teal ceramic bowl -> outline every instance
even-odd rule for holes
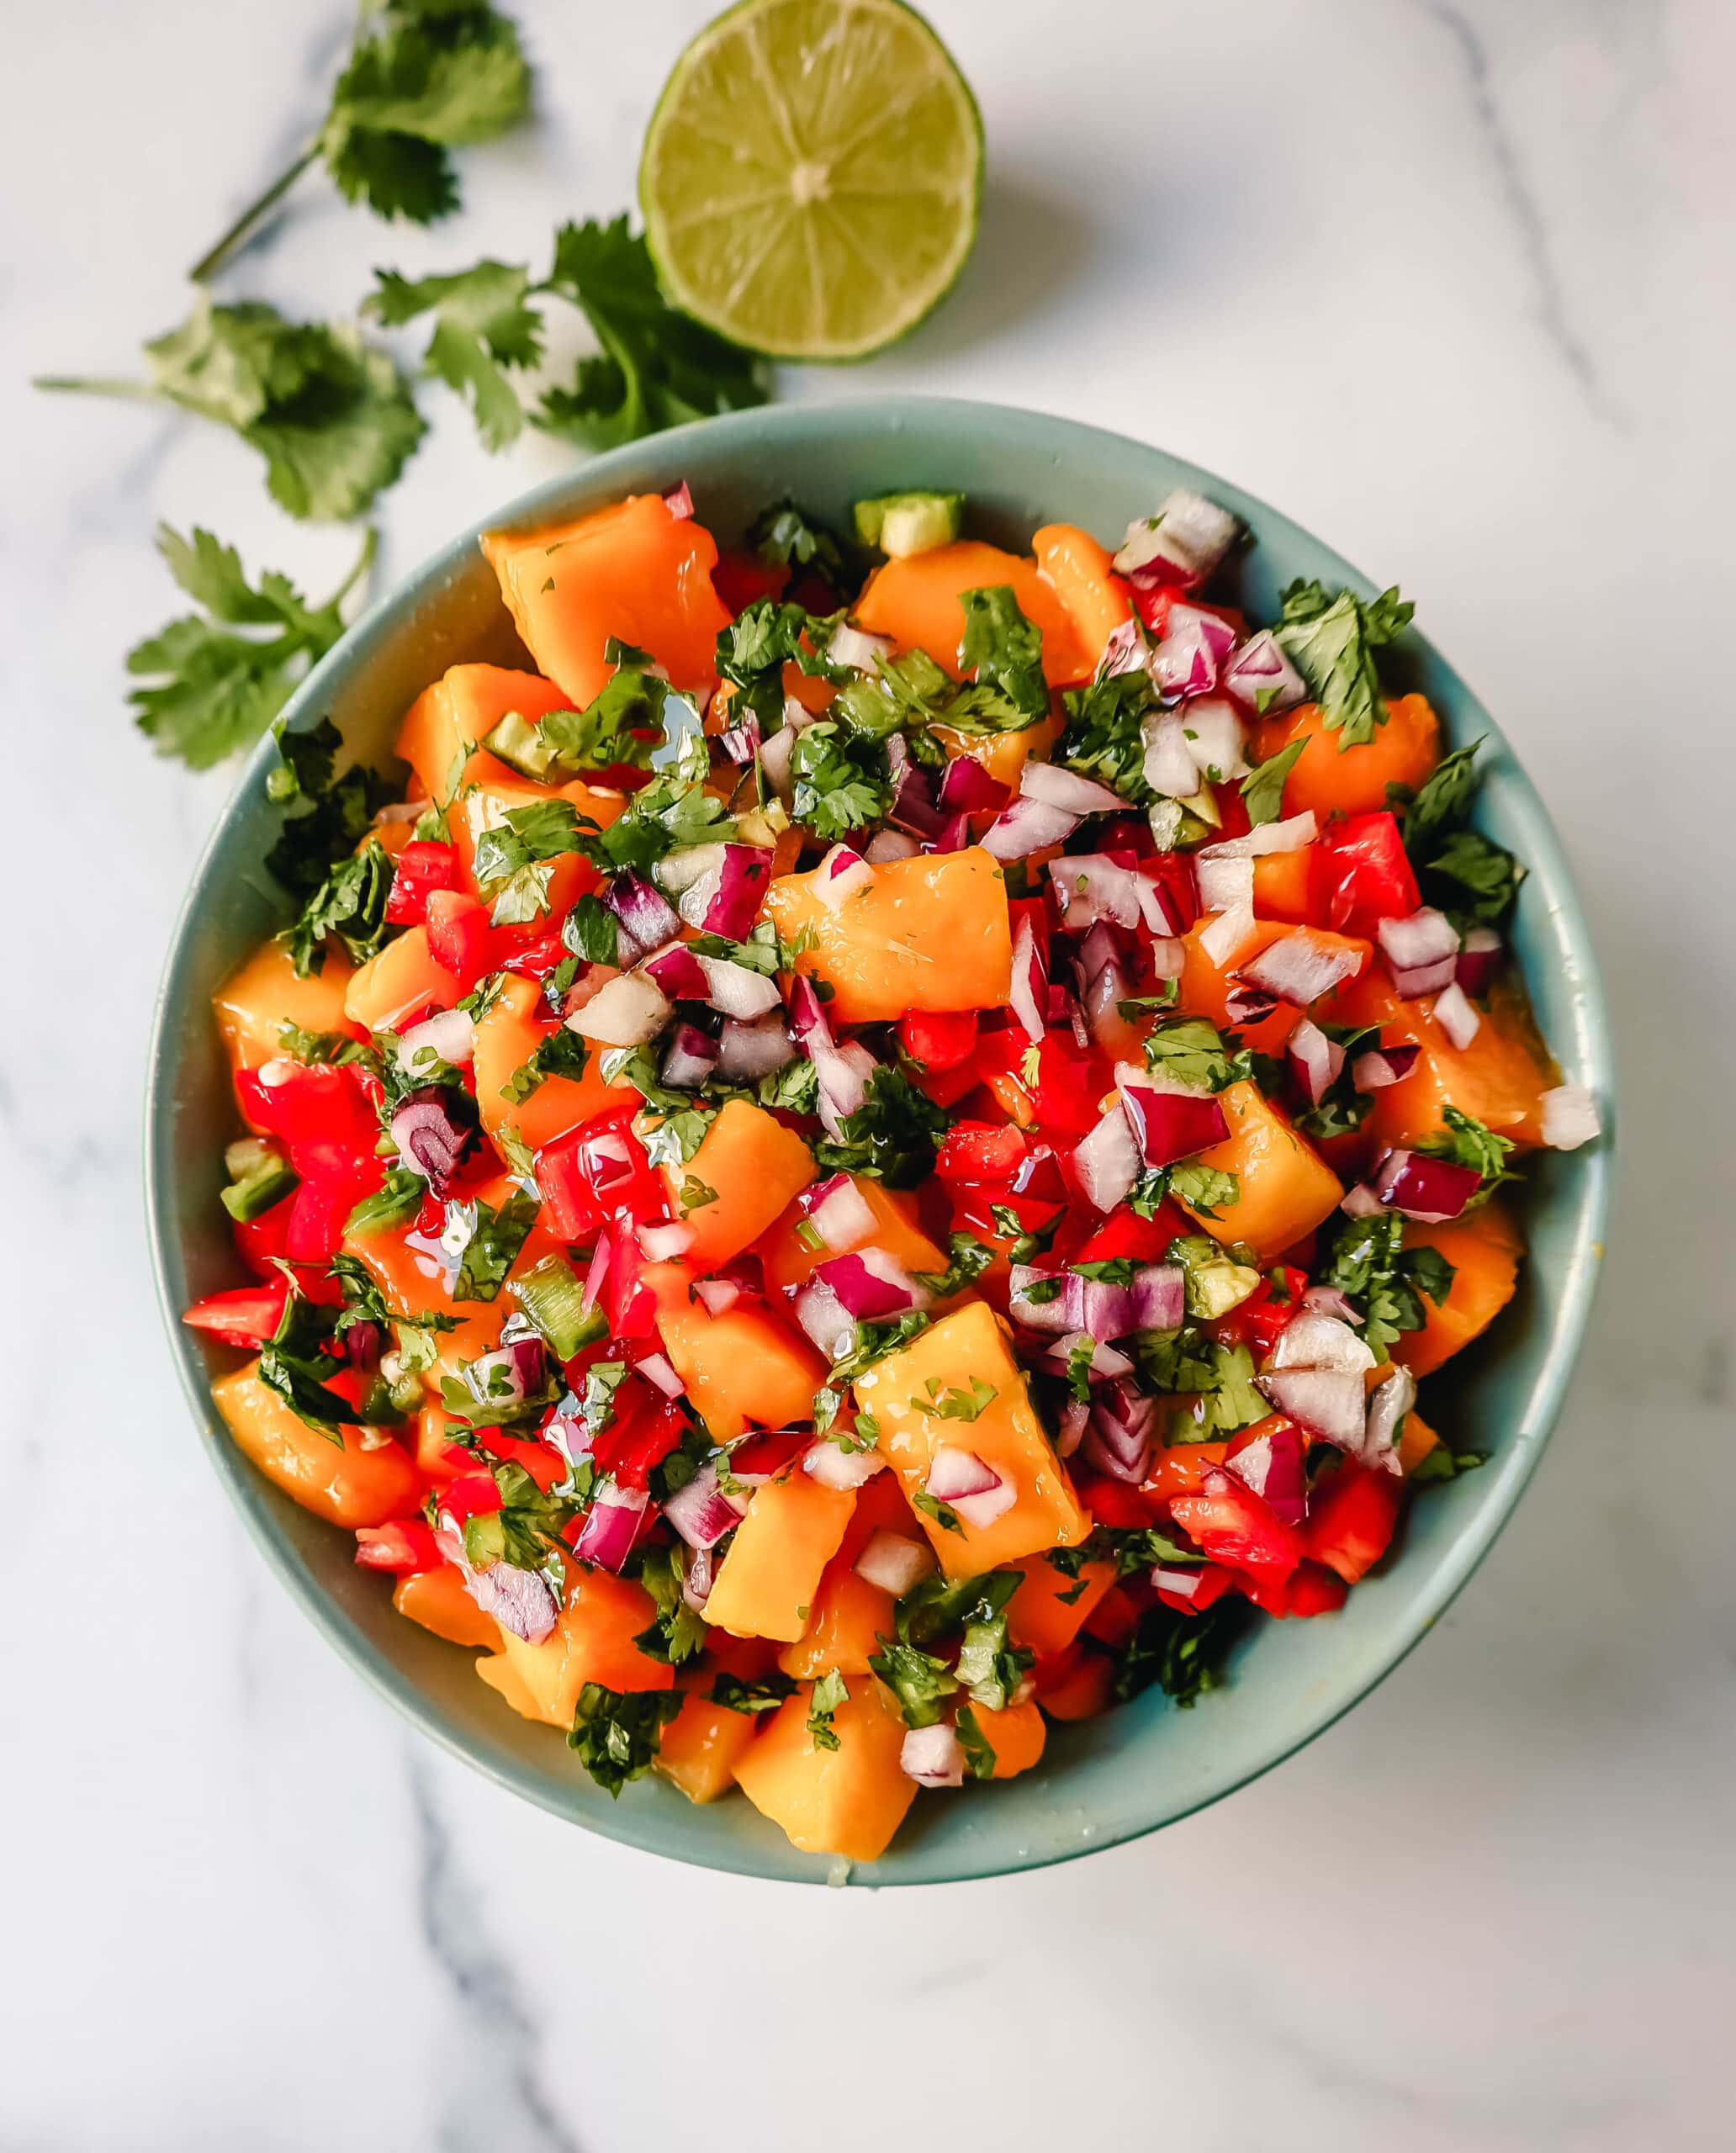
[[[1611,1177],[1611,1139],[1577,1153],[1540,1158],[1530,1177],[1530,1257],[1516,1303],[1437,1395],[1437,1413],[1458,1445],[1490,1452],[1490,1463],[1416,1502],[1397,1558],[1357,1589],[1342,1614],[1305,1622],[1257,1624],[1232,1664],[1231,1684],[1184,1713],[1154,1692],[1089,1724],[1053,1730],[1042,1766],[1009,1783],[918,1802],[891,1852],[852,1880],[873,1885],[939,1883],[1051,1864],[1148,1833],[1221,1796],[1289,1756],[1365,1695],[1434,1623],[1485,1553],[1535,1469],[1569,1377],[1592,1299]],[[196,1427],[214,1470],[277,1573],[331,1643],[423,1731],[503,1785],[577,1824],[660,1855],[770,1879],[834,1882],[842,1864],[797,1852],[740,1798],[697,1807],[654,1776],[612,1801],[591,1785],[557,1732],[517,1719],[473,1674],[471,1658],[396,1616],[383,1579],[355,1568],[350,1537],[308,1516],[257,1475],[230,1442],[206,1392],[217,1362],[176,1319],[190,1299],[237,1281],[219,1193],[221,1146],[234,1125],[225,1062],[208,1014],[210,995],[230,970],[284,918],[283,900],[261,868],[277,819],[265,791],[271,749],[255,754],[195,875],[160,992],[151,1067],[146,1181],[158,1286]],[[834,522],[855,498],[914,486],[964,489],[977,533],[1023,545],[1042,522],[1064,519],[1109,537],[1178,484],[1197,488],[1242,516],[1257,540],[1243,567],[1244,596],[1256,616],[1271,616],[1283,585],[1302,575],[1373,594],[1376,586],[1290,521],[1216,477],[1133,441],[1051,417],[961,401],[884,399],[754,410],[677,431],[605,456],[526,496],[489,522],[534,526],[686,478],[706,523],[729,537],[767,500],[788,491]],[[1481,821],[1531,867],[1519,903],[1516,940],[1541,1020],[1567,1077],[1592,1088],[1610,1124],[1612,1066],[1596,957],[1549,817],[1497,724],[1426,640],[1410,635],[1399,657],[1459,742],[1486,735]],[[299,727],[329,713],[358,758],[385,759],[401,714],[425,683],[458,660],[514,657],[518,648],[473,530],[463,533],[352,628],[297,693],[288,717]]]

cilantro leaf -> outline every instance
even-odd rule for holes
[[[724,1670],[717,1674],[707,1695],[709,1701],[724,1708],[753,1717],[775,1710],[797,1688],[793,1679],[774,1669],[760,1678],[746,1678]]]
[[[610,447],[691,420],[763,403],[769,391],[761,362],[667,304],[659,289],[643,238],[630,235],[625,213],[610,223],[567,224],[557,235],[553,270],[545,287],[581,309],[602,347],[599,354],[580,361],[573,385],[546,393],[533,423],[588,447]]]
[[[858,733],[846,731],[830,720],[821,720],[804,727],[797,736],[789,767],[793,785],[792,816],[825,843],[833,843],[849,833],[882,820],[892,808],[892,790],[886,752],[876,742]]]
[[[482,443],[494,452],[516,440],[524,424],[523,409],[506,370],[534,367],[542,354],[542,325],[540,315],[526,303],[530,283],[527,267],[484,259],[466,271],[410,281],[391,271],[375,271],[378,288],[365,304],[364,311],[386,326],[400,326],[431,310],[436,324],[423,357],[423,373],[442,380],[469,402]]]
[[[515,1070],[500,1089],[500,1097],[514,1104],[523,1104],[549,1077],[559,1076],[576,1080],[582,1078],[589,1060],[589,1050],[585,1041],[563,1025],[542,1039],[529,1058]]]
[[[657,1610],[656,1621],[633,1641],[648,1657],[677,1666],[704,1650],[707,1629],[701,1617],[687,1604],[683,1590],[686,1572],[686,1549],[677,1541],[664,1544],[653,1543],[646,1547],[640,1563],[639,1581],[652,1597]]]
[[[234,431],[266,458],[270,494],[294,516],[317,521],[342,520],[361,513],[397,476],[426,430],[396,366],[385,352],[366,344],[349,325],[291,322],[263,302],[216,306],[202,295],[185,324],[146,345],[152,392]]]
[[[1055,754],[1057,760],[1077,773],[1104,782],[1131,803],[1144,804],[1153,797],[1143,775],[1146,747],[1141,721],[1156,705],[1156,695],[1148,674],[1141,669],[1112,675],[1083,688],[1066,690],[1061,697],[1066,721]]]
[[[1389,804],[1402,812],[1404,841],[1416,864],[1422,864],[1436,837],[1465,826],[1481,776],[1474,765],[1483,742],[1481,738],[1446,754],[1416,793],[1406,801],[1402,788],[1388,786]]]
[[[319,131],[282,174],[242,211],[189,272],[194,283],[207,281],[243,245],[304,170],[321,157],[347,198],[364,201],[377,214],[426,224],[456,209],[460,197],[447,152],[448,147],[488,140],[514,126],[528,109],[530,74],[511,19],[480,0],[377,0],[361,12],[363,19]]]
[[[369,531],[359,558],[337,590],[319,607],[310,606],[284,575],[267,570],[255,587],[248,583],[236,553],[205,530],[195,528],[189,541],[163,524],[156,541],[176,581],[206,612],[180,616],[128,653],[127,670],[146,682],[129,693],[137,723],[161,754],[177,757],[195,769],[209,767],[261,736],[300,680],[343,633],[341,602],[371,564],[377,541]],[[243,628],[270,629],[268,635],[234,632]]]
[[[1441,1305],[1450,1290],[1455,1268],[1432,1247],[1403,1248],[1403,1221],[1398,1214],[1384,1212],[1360,1219],[1346,1219],[1331,1240],[1321,1282],[1342,1290],[1358,1308],[1364,1340],[1381,1360],[1388,1358],[1390,1342],[1403,1332],[1421,1329],[1424,1322],[1423,1295]]]
[[[1227,1656],[1247,1624],[1246,1604],[1231,1595],[1199,1614],[1180,1612],[1158,1603],[1146,1612],[1120,1657],[1114,1694],[1123,1701],[1155,1685],[1180,1706],[1191,1708],[1199,1696],[1221,1685]]]
[[[341,860],[306,900],[294,922],[278,936],[288,944],[296,976],[304,978],[321,971],[325,960],[324,940],[329,936],[338,939],[353,962],[360,965],[378,951],[386,933],[385,908],[394,872],[392,860],[378,838],[371,836],[360,850]]]
[[[1168,1192],[1196,1214],[1214,1218],[1240,1200],[1240,1177],[1233,1172],[1210,1168],[1197,1159],[1179,1161],[1167,1170]]]
[[[1282,799],[1284,783],[1307,743],[1305,736],[1289,743],[1266,761],[1256,766],[1241,780],[1240,790],[1252,825],[1259,825],[1279,819],[1282,813]]]
[[[840,1748],[840,1741],[833,1724],[834,1712],[849,1700],[849,1692],[844,1674],[834,1667],[815,1682],[809,1695],[809,1712],[806,1724],[814,1748],[835,1752]]]
[[[472,870],[481,896],[491,907],[490,917],[493,925],[526,923],[547,912],[553,861],[564,854],[586,851],[585,832],[570,801],[551,798],[510,810],[501,823],[484,830],[476,842]]]
[[[744,542],[769,565],[812,569],[837,592],[847,590],[854,579],[839,540],[828,527],[814,520],[786,495],[762,510],[748,526]]]
[[[869,1078],[867,1099],[860,1109],[840,1119],[837,1136],[817,1140],[814,1156],[822,1174],[841,1170],[884,1181],[890,1188],[916,1188],[932,1172],[939,1139],[950,1124],[946,1114],[897,1070],[882,1064]]]
[[[1479,1188],[1469,1200],[1471,1205],[1481,1204],[1498,1188],[1519,1177],[1507,1169],[1506,1161],[1515,1148],[1513,1141],[1490,1129],[1479,1120],[1448,1103],[1442,1110],[1445,1129],[1422,1140],[1416,1147],[1421,1152],[1445,1158],[1477,1172],[1482,1178]]]
[[[961,669],[974,674],[977,684],[997,689],[1029,724],[1049,715],[1049,693],[1041,664],[1042,638],[1040,631],[1024,613],[1010,585],[967,590],[958,595],[966,620],[957,655]]]
[[[475,1201],[476,1223],[449,1293],[453,1300],[494,1301],[536,1220],[539,1208],[537,1199],[516,1189],[496,1210],[481,1199]]]
[[[680,1709],[685,1694],[676,1690],[617,1692],[595,1682],[586,1682],[580,1691],[568,1742],[594,1781],[617,1799],[623,1784],[644,1774],[658,1754],[662,1730]]]
[[[1400,600],[1396,586],[1366,603],[1346,589],[1331,597],[1318,582],[1297,581],[1282,593],[1282,620],[1275,636],[1294,661],[1320,707],[1324,727],[1341,733],[1340,749],[1369,742],[1387,716],[1386,705],[1373,656],[1374,650],[1392,642],[1414,616],[1414,606]]]
[[[1467,921],[1490,926],[1499,922],[1511,908],[1527,870],[1511,854],[1476,830],[1465,829],[1451,834],[1426,864],[1421,878],[1425,898],[1439,895],[1442,908],[1461,926]],[[1454,886],[1443,892],[1437,886],[1442,881]]]
[[[945,1662],[913,1644],[881,1635],[876,1638],[881,1650],[869,1658],[870,1669],[894,1692],[906,1725],[914,1729],[934,1724],[942,1717],[943,1700],[956,1693],[960,1684]]]
[[[994,1775],[997,1760],[995,1751],[983,1733],[972,1707],[966,1704],[960,1708],[955,1721],[955,1732],[965,1757],[966,1765],[971,1776],[979,1780],[991,1780]]]
[[[1147,1068],[1178,1084],[1221,1091],[1237,1080],[1239,1074],[1220,1033],[1207,1018],[1186,1018],[1167,1020],[1156,1025],[1145,1042],[1144,1052]]]

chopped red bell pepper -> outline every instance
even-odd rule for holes
[[[733,1449],[729,1461],[732,1473],[776,1475],[807,1447],[812,1438],[807,1431],[781,1429],[756,1431]]]
[[[1400,1476],[1347,1460],[1313,1490],[1304,1537],[1305,1553],[1335,1573],[1348,1584],[1356,1583],[1385,1553],[1395,1529],[1403,1489]]]
[[[1316,915],[1334,930],[1370,935],[1380,918],[1406,916],[1417,909],[1421,901],[1416,877],[1405,853],[1397,818],[1385,811],[1328,821],[1310,850],[1310,901]]]
[[[523,977],[540,981],[553,971],[569,954],[558,932],[544,934],[509,948],[501,952],[501,969]]]
[[[254,1125],[282,1139],[288,1149],[291,1164],[303,1180],[356,1178],[375,1166],[378,1122],[354,1065],[293,1065],[279,1061],[268,1064],[276,1081],[266,1082],[257,1070],[240,1072],[236,1085],[244,1113]]]
[[[978,1020],[975,1011],[952,1013],[911,1013],[900,1020],[898,1029],[900,1043],[905,1054],[929,1074],[952,1071],[969,1061],[977,1040]]]
[[[449,844],[415,839],[405,846],[395,860],[394,879],[387,900],[384,917],[389,923],[401,925],[421,923],[426,919],[429,897],[435,890],[456,891],[462,887],[462,870],[456,849]]]
[[[379,1185],[383,1174],[377,1163],[370,1178],[305,1180],[289,1199],[291,1211],[283,1243],[286,1259],[296,1264],[326,1266],[339,1253],[346,1222],[357,1204]]]
[[[1209,1323],[1205,1328],[1222,1344],[1246,1346],[1257,1363],[1270,1352],[1277,1339],[1296,1315],[1307,1281],[1305,1273],[1289,1266],[1278,1266],[1284,1291],[1280,1296],[1268,1275],[1248,1298],[1223,1316]]]
[[[590,1238],[606,1219],[624,1215],[633,1224],[662,1219],[667,1213],[667,1194],[632,1126],[636,1108],[620,1107],[593,1118],[543,1148],[536,1156],[536,1174],[543,1208],[542,1222],[558,1240],[571,1243]]]
[[[432,1529],[422,1517],[410,1517],[356,1529],[357,1551],[355,1559],[358,1566],[405,1575],[416,1574],[437,1568],[443,1559]]]
[[[1125,1647],[1130,1638],[1138,1621],[1138,1609],[1124,1584],[1113,1585],[1098,1603],[1082,1625],[1083,1632],[1115,1650]]]
[[[1076,1476],[1076,1493],[1097,1525],[1119,1530],[1141,1530],[1157,1521],[1157,1514],[1136,1489],[1109,1477],[1082,1472]]]
[[[247,1267],[262,1278],[277,1277],[275,1260],[284,1256],[288,1230],[293,1209],[293,1193],[251,1220],[235,1222],[233,1231],[237,1251]]]
[[[495,1513],[502,1507],[502,1499],[492,1474],[484,1471],[470,1471],[458,1474],[439,1494],[439,1509],[443,1517],[448,1516],[460,1529],[469,1516]]]
[[[781,597],[789,580],[791,572],[786,566],[765,563],[754,556],[728,548],[721,552],[710,577],[719,600],[733,616],[738,616],[762,597]]]
[[[1101,1102],[1112,1084],[1109,1062],[1095,1049],[1082,1049],[1069,1030],[1051,1029],[1035,1046],[1023,1029],[1010,1028],[985,1034],[979,1045],[975,1064],[982,1076],[1011,1076],[1029,1095],[1038,1128],[1044,1133],[1067,1140],[1066,1148],[1095,1128],[1102,1118]]]
[[[1141,1265],[1164,1262],[1171,1243],[1197,1230],[1190,1220],[1165,1198],[1159,1203],[1148,1220],[1125,1204],[1116,1207],[1083,1244],[1073,1259],[1076,1263],[1098,1263],[1128,1258]]]
[[[592,1453],[600,1467],[611,1473],[621,1485],[642,1489],[647,1487],[650,1471],[680,1445],[689,1422],[680,1405],[637,1383],[630,1387],[624,1383],[615,1394],[615,1419],[596,1436]]]
[[[1231,1475],[1216,1468],[1205,1473],[1199,1493],[1172,1497],[1169,1506],[1172,1518],[1209,1558],[1231,1566],[1283,1577],[1294,1570],[1304,1551],[1299,1534],[1277,1517],[1263,1500]]]
[[[486,908],[478,898],[462,890],[436,890],[428,897],[425,916],[430,955],[467,988],[495,967],[495,934]]]
[[[206,1297],[183,1311],[183,1322],[207,1332],[223,1342],[245,1350],[257,1350],[272,1339],[282,1319],[289,1293],[289,1283],[281,1272],[277,1272],[258,1284],[230,1289]]]
[[[961,1121],[946,1132],[939,1148],[935,1171],[939,1179],[955,1193],[961,1187],[1010,1187],[1014,1176],[1026,1160],[1029,1147],[1022,1131],[1010,1124],[997,1127],[987,1124]]]

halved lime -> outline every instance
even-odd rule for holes
[[[643,154],[638,188],[649,248],[670,299],[736,343],[772,356],[808,361],[859,359],[904,335],[938,303],[955,280],[977,235],[983,141],[976,103],[953,61],[927,23],[900,0],[743,0],[695,37],[680,58],[653,114]]]

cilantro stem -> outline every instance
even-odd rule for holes
[[[376,554],[378,545],[378,531],[370,526],[366,532],[359,555],[346,577],[327,601],[327,608],[338,606],[369,569]]]
[[[119,378],[47,377],[33,377],[30,384],[35,389],[54,393],[73,393],[143,400],[161,400],[161,392],[149,384]]]
[[[188,272],[193,282],[203,283],[209,280],[241,245],[264,216],[290,188],[319,155],[318,141],[310,143],[289,167],[237,216],[219,239]]]

